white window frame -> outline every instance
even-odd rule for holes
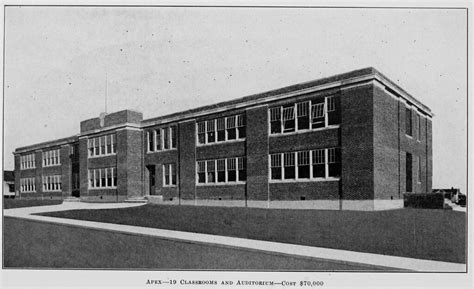
[[[233,157],[229,158],[225,158],[206,160],[200,160],[196,161],[196,186],[205,186],[234,185],[238,185],[245,184],[247,180],[243,181],[239,180],[240,176],[240,172],[241,168],[246,170],[246,167],[244,168],[245,161],[244,160],[245,157]],[[218,160],[223,160],[224,164],[225,178],[225,182],[218,182]],[[231,159],[235,164],[236,177],[235,181],[229,181],[228,177],[229,171],[229,166],[228,164]],[[213,164],[214,168],[213,172],[215,172],[215,182],[209,182],[208,176],[209,170],[209,163]],[[205,173],[205,182],[200,184],[199,180],[199,173]],[[200,163],[204,165],[204,171],[200,170]]]
[[[176,184],[172,184],[172,175],[173,177],[172,170],[173,166],[174,166],[176,171],[176,164],[174,163],[168,163],[163,165],[163,181],[162,186],[165,187],[176,187],[178,182],[178,180],[176,179]],[[169,176],[169,183],[166,183],[166,172],[168,172]],[[177,178],[177,172],[175,172],[176,177]]]
[[[44,151],[42,152],[43,166],[44,167],[48,167],[59,166],[61,165],[60,156],[60,149],[52,149],[54,150],[50,150]]]
[[[100,189],[115,189],[118,187],[114,186],[114,172],[116,169],[116,167],[108,167],[106,168],[99,168],[89,169],[88,172],[88,188],[89,190]],[[103,185],[102,178],[102,170],[104,170],[104,177],[105,175],[104,182],[105,182]],[[108,176],[111,175],[111,185],[108,185]],[[99,186],[96,186],[97,180],[99,180]]]
[[[36,193],[36,188],[35,179],[34,177],[31,177],[27,178],[20,178],[20,192],[23,193]]]
[[[331,95],[324,97],[324,102],[318,103],[313,104],[311,100],[307,100],[296,102],[295,101],[293,111],[294,111],[295,129],[294,131],[284,131],[284,113],[283,109],[290,108],[286,105],[281,105],[268,108],[268,136],[274,136],[289,135],[299,133],[329,129],[337,128],[340,127],[340,124],[333,125],[329,125],[328,113],[334,111],[336,107],[336,95]],[[298,129],[298,107],[304,104],[304,103],[308,103],[309,129]],[[319,117],[324,117],[324,126],[319,128],[312,128],[313,120],[313,116],[315,107],[322,108],[322,115]],[[281,126],[280,133],[271,133],[271,122],[279,119]],[[279,111],[280,119],[276,118],[277,111]],[[332,107],[328,108],[329,104]]]
[[[226,117],[221,117],[212,119],[204,120],[196,122],[196,146],[200,146],[213,145],[222,143],[227,142],[234,142],[245,141],[246,137],[240,139],[239,136],[238,129],[241,127],[246,127],[243,118],[246,116],[242,113]],[[218,141],[218,131],[219,124],[222,124],[217,120],[223,119],[224,124],[224,128],[223,130],[225,134],[224,140]],[[208,132],[212,132],[208,130],[208,122],[213,123],[214,132],[215,136],[215,141],[209,144],[208,136]],[[232,128],[236,130],[236,135],[235,139],[229,139],[228,133],[228,129],[232,129]],[[204,133],[205,137],[204,139],[204,143],[199,143],[199,134]],[[204,126],[200,126],[201,123]]]
[[[324,181],[337,181],[341,179],[340,177],[329,177],[329,164],[336,163],[336,147],[330,147],[332,148],[317,149],[302,151],[275,153],[269,154],[268,161],[268,178],[269,182],[279,183],[290,182]],[[308,159],[310,170],[310,174],[309,178],[299,178],[298,166],[300,161],[300,153],[304,153],[308,151]],[[295,174],[295,179],[289,179],[285,178],[284,170],[287,166],[286,164],[289,160],[284,155],[293,155],[292,159],[294,160]],[[316,164],[324,164],[325,168],[325,177],[314,177],[313,166]],[[279,168],[280,168],[281,179],[272,179],[271,173],[273,168]],[[320,155],[323,151],[324,159],[324,163],[319,162],[315,163],[313,162],[316,161],[315,156]],[[279,162],[279,167],[277,163],[274,162]],[[331,155],[331,161],[329,158]]]
[[[116,155],[116,133],[111,133],[103,135],[102,135],[89,138],[88,141],[88,158],[92,158],[103,157],[107,156]],[[109,140],[111,143],[111,150],[109,154],[107,147],[107,146]],[[106,153],[102,153],[102,148],[101,150],[102,144],[102,137],[104,140],[104,152]],[[147,141],[147,150],[149,149]],[[148,137],[147,140],[148,141]]]

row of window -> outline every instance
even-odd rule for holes
[[[323,98],[275,107],[269,108],[270,130],[270,134],[275,134],[288,133],[305,130],[322,128],[331,125],[339,124],[340,120],[339,119],[337,98],[333,96]]]
[[[147,132],[147,151],[152,152],[164,150],[177,149],[177,130],[176,126],[171,126],[164,128],[148,131]]]
[[[35,160],[35,154],[33,153],[31,154],[20,156],[20,169],[29,169],[34,168],[36,167]]]
[[[241,182],[246,182],[246,161],[245,157],[238,157],[236,158],[231,158],[211,160],[199,161],[197,163],[197,180],[198,184],[232,183]]]
[[[413,121],[412,114],[414,113],[411,108],[406,107],[405,114],[405,131],[406,135],[411,136],[413,136]],[[417,136],[417,140],[420,141],[421,137],[421,117],[417,112],[416,116],[417,132],[416,131]]]
[[[42,154],[43,167],[46,167],[60,165],[60,149],[53,149],[55,150],[44,151]]]
[[[20,181],[20,192],[35,192],[36,190],[35,182],[35,178],[33,177],[31,178],[21,178]]]
[[[105,135],[88,139],[88,151],[89,157],[101,156],[110,155],[116,154],[116,135],[114,134],[108,134],[110,135]]]
[[[43,191],[61,191],[61,175],[55,175],[51,176],[44,176],[42,177]]]
[[[246,123],[244,115],[242,114],[232,116],[213,119],[205,121],[201,121],[197,123],[197,141],[198,145],[210,144],[218,142],[222,142],[231,141],[239,139],[244,139],[246,136]]]
[[[89,189],[110,188],[116,188],[117,184],[117,173],[116,168],[112,167],[114,168],[104,168],[90,169],[88,170],[89,178]]]
[[[270,157],[270,176],[271,180],[287,180],[310,179],[324,179],[332,177],[337,178],[341,176],[341,157],[339,148],[331,148],[327,149],[320,149],[308,151],[291,152],[271,154]]]

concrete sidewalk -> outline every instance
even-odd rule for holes
[[[130,234],[151,236],[164,239],[205,244],[210,244],[227,247],[270,252],[294,256],[300,256],[351,264],[360,264],[370,266],[392,268],[393,271],[404,270],[427,272],[466,272],[466,264],[453,263],[383,255],[342,250],[315,247],[247,239],[196,233],[158,229],[116,224],[87,221],[31,215],[37,213],[82,209],[99,209],[120,208],[140,206],[145,204],[125,203],[102,204],[94,203],[67,202],[60,205],[8,209],[4,210],[4,216],[82,227]]]

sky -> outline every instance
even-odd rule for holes
[[[18,147],[78,134],[80,121],[95,117],[105,110],[105,92],[107,87],[107,112],[129,109],[141,111],[145,119],[257,93],[369,66],[374,67],[429,107],[433,113],[433,187],[459,187],[466,193],[467,103],[467,26],[466,11],[458,9],[360,9],[338,8],[281,8],[127,7],[23,7],[6,7],[5,20],[4,99],[4,169],[12,170],[14,166],[12,152]]]

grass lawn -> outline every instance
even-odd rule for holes
[[[57,205],[62,203],[62,200],[46,200],[26,199],[5,199],[4,197],[3,202],[3,208],[5,209],[18,208],[25,207],[42,206],[53,205]]]
[[[383,268],[318,260],[310,258],[296,257],[252,251],[241,249],[225,248],[217,246],[165,240],[153,237],[139,236],[42,222],[5,217],[3,226],[4,234],[4,268],[86,268],[90,269],[97,268],[166,269],[187,269],[272,270],[304,270],[308,271],[335,270],[351,271],[356,270],[382,270]]]
[[[97,210],[80,210],[45,213],[41,215],[157,228],[211,234],[305,245],[373,253],[461,263],[466,263],[466,214],[461,212],[442,210],[418,209],[404,209],[384,211],[334,211],[312,210],[293,210],[250,208],[159,205],[149,204],[144,206],[128,208]]]

